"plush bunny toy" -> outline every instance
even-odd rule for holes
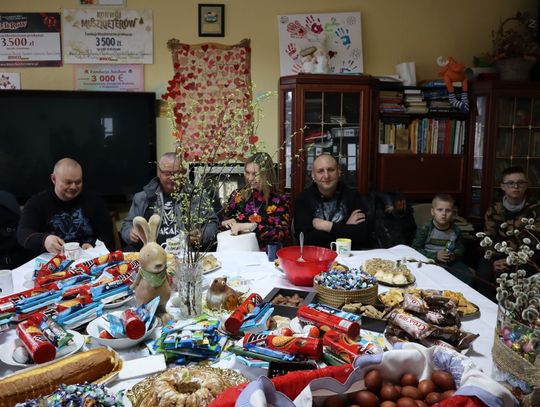
[[[165,306],[170,296],[170,289],[166,267],[167,256],[165,251],[160,245],[156,243],[157,231],[160,221],[159,215],[152,215],[148,222],[142,217],[138,216],[133,219],[134,230],[144,244],[140,251],[139,258],[140,267],[134,282],[131,287],[134,291],[137,304],[147,303],[157,296],[160,296],[160,303],[157,311],[158,315],[165,314]],[[161,319],[168,319],[165,315]]]

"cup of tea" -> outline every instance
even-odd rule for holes
[[[174,255],[179,255],[181,252],[183,248],[183,237],[179,235],[175,236],[167,239],[166,240],[165,242],[161,244],[167,253],[170,253]]]
[[[339,238],[335,241],[331,242],[330,246],[331,250],[333,250],[337,252],[339,256],[346,257],[350,256],[351,254],[351,246],[352,242],[351,239],[345,238]]]
[[[82,254],[82,250],[79,243],[77,242],[68,242],[63,245],[63,252],[67,259],[72,260],[76,260],[80,258]]]

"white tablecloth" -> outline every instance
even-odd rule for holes
[[[407,263],[408,267],[412,270],[416,278],[416,287],[421,288],[444,289],[462,292],[466,297],[480,308],[481,316],[475,319],[463,321],[462,328],[467,331],[481,334],[465,354],[473,359],[477,366],[489,375],[492,367],[491,350],[496,319],[497,305],[438,266],[424,264],[419,269],[415,263]],[[206,285],[210,283],[213,278],[225,275],[230,278],[240,277],[250,291],[258,293],[264,298],[274,287],[309,289],[313,291],[312,287],[296,287],[287,280],[284,274],[275,267],[273,263],[268,261],[265,253],[259,252],[218,252],[214,254],[222,264],[222,268],[205,275]],[[390,249],[380,249],[365,251],[355,251],[349,258],[337,258],[340,262],[350,267],[358,267],[367,259],[377,257],[394,260],[413,258],[420,260],[427,260],[424,256],[408,246],[399,245]],[[24,289],[31,288],[31,276],[34,262],[32,261],[14,270],[14,286],[16,292]],[[14,339],[16,335],[13,329],[4,333],[0,333],[0,346]],[[0,378],[12,372],[17,368],[5,365],[0,361]],[[85,257],[90,258],[95,256],[97,252],[86,252]],[[380,292],[388,290],[388,288],[380,286]],[[121,355],[129,356],[127,352],[119,351]]]

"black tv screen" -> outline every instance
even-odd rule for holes
[[[98,192],[111,204],[124,203],[155,175],[156,147],[156,129],[155,94],[147,92],[109,92],[14,90],[0,92],[0,190],[12,191],[22,204],[27,198],[51,185],[50,176],[55,162],[64,157],[70,157],[82,164],[84,188]]]

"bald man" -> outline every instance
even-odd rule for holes
[[[95,245],[96,239],[102,240],[109,249],[113,249],[114,245],[111,219],[104,201],[97,195],[83,190],[83,177],[81,165],[71,158],[63,158],[55,164],[51,178],[53,188],[41,192],[30,198],[24,207],[17,231],[17,237],[20,244],[25,248],[37,254],[45,251],[55,254],[60,253],[65,242],[78,242],[84,250]]]
[[[302,231],[305,237],[305,244],[330,248],[330,243],[339,238],[351,238],[353,249],[365,249],[370,247],[370,239],[373,220],[366,217],[367,203],[358,192],[349,188],[340,181],[341,174],[339,166],[335,158],[328,154],[323,154],[314,159],[312,173],[313,184],[299,195],[295,202],[294,223],[294,228],[297,238]]]

